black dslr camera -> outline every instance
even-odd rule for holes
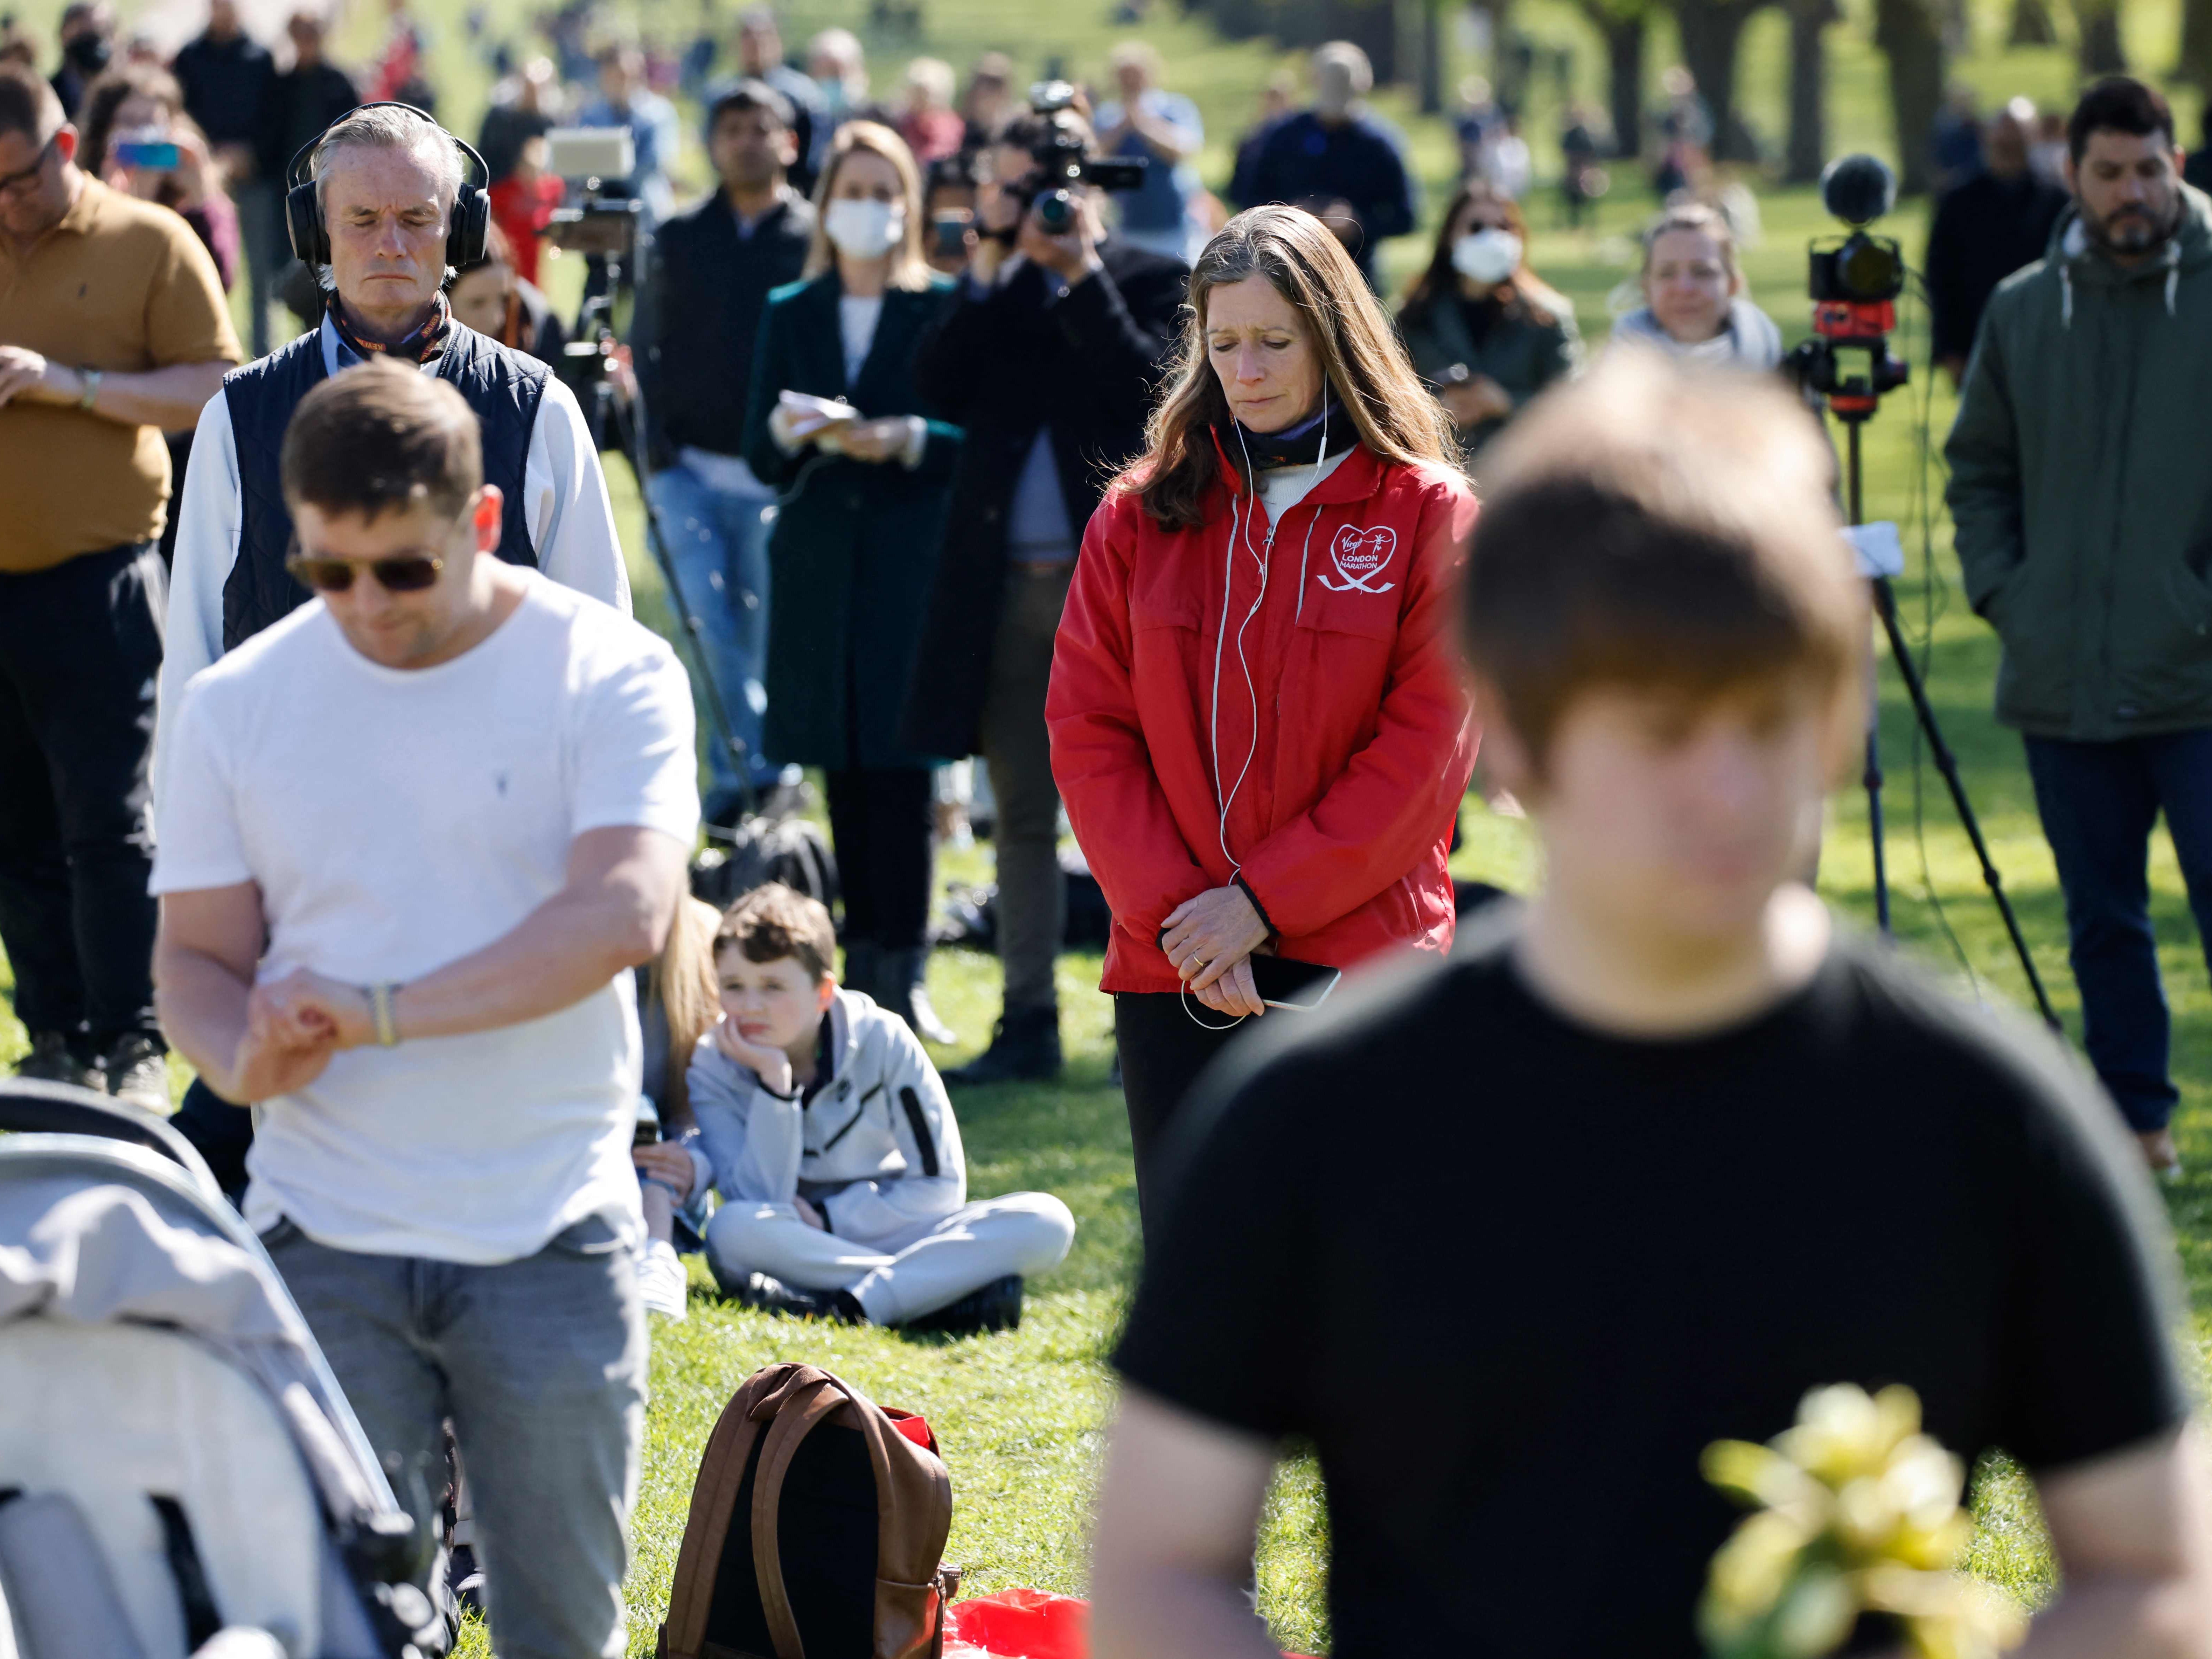
[[[1056,80],[1034,84],[1029,95],[1031,110],[1047,121],[1047,132],[1030,148],[1037,171],[1023,184],[1006,187],[1025,216],[1034,204],[1040,226],[1050,234],[1064,234],[1075,222],[1078,203],[1072,186],[1090,185],[1111,192],[1141,188],[1149,163],[1146,158],[1101,158],[1089,155],[1086,138],[1073,110],[1077,90],[1069,82]],[[1020,216],[1011,228],[989,234],[1010,242],[1018,235]]]
[[[1867,226],[1893,207],[1897,185],[1888,168],[1875,156],[1852,155],[1833,162],[1824,172],[1821,185],[1824,205],[1851,228],[1845,237],[1815,242],[1808,252],[1808,291],[1814,304],[1814,337],[1791,350],[1784,365],[1807,388],[1826,398],[1830,409],[1847,422],[1863,422],[1875,412],[1881,396],[1907,383],[1908,367],[1889,349],[1896,323],[1895,302],[1905,288],[1906,269],[1899,241],[1869,234]],[[1838,350],[1864,352],[1866,373],[1848,374],[1838,363]]]

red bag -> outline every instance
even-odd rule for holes
[[[1089,1659],[1089,1607],[1087,1601],[1029,1589],[1015,1589],[952,1604],[946,1611],[944,1659]],[[1304,1659],[1304,1656],[1286,1655],[1284,1659]]]
[[[1015,1589],[956,1603],[947,1609],[945,1659],[1088,1659],[1088,1602],[1030,1589]]]

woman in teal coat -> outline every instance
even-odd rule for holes
[[[801,280],[769,295],[755,359],[744,448],[748,464],[782,497],[769,546],[771,592],[763,747],[773,760],[822,767],[844,897],[845,981],[915,1024],[935,1021],[914,999],[923,964],[931,883],[932,768],[937,758],[903,749],[896,738],[934,577],[959,429],[922,417],[908,372],[916,342],[950,289],[923,261],[920,178],[908,146],[888,127],[855,121],[839,130],[817,183],[815,242]],[[850,412],[825,421],[817,400],[838,400]],[[817,405],[809,410],[785,394],[805,394]]]

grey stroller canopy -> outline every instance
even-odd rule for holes
[[[191,1148],[164,1123],[91,1092],[56,1085],[0,1082],[0,1659],[403,1659],[434,1650],[441,1626],[413,1578],[426,1553],[279,1276]]]

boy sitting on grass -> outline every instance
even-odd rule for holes
[[[1370,980],[1283,1042],[1261,1039],[1193,1103],[1116,1365],[1127,1383],[1106,1459],[1093,1577],[1097,1659],[1257,1658],[1276,1652],[1243,1589],[1278,1446],[1293,1437],[1315,1449],[1327,1487],[1335,1656],[1698,1659],[1696,1607],[1711,1558],[1739,1517],[1699,1470],[1711,1442],[1772,1437],[1816,1386],[1910,1384],[1931,1432],[1968,1465],[2002,1447],[2033,1476],[2063,1585],[2035,1621],[2022,1656],[2204,1655],[2212,1650],[2205,1468],[2170,1338],[2174,1254],[2140,1159],[2090,1076],[2039,1030],[1957,1002],[1876,941],[1849,933],[1800,882],[1827,793],[1863,744],[1868,608],[1828,501],[1829,460],[1815,428],[1781,390],[1622,353],[1537,404],[1492,450],[1460,619],[1492,775],[1526,805],[1545,854],[1541,891],[1437,963]]]
[[[835,932],[829,913],[817,901],[773,883],[747,894],[728,909],[714,939],[722,1019],[694,1048],[688,1079],[702,1181],[713,1182],[723,1200],[704,1236],[708,1262],[723,1290],[750,1305],[789,1313],[958,1333],[1014,1328],[1020,1318],[1024,1277],[1057,1267],[1073,1243],[1074,1220],[1064,1203],[1048,1194],[1017,1194],[969,1204],[960,1133],[941,1079],[908,1025],[862,994],[839,989],[834,975]]]

